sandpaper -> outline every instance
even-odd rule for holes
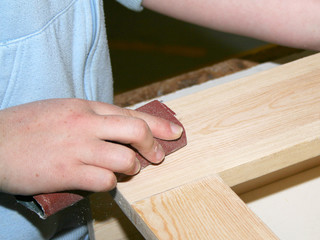
[[[174,112],[168,107],[164,104],[157,100],[155,100],[151,102],[136,109],[138,111],[147,113],[154,116],[160,117],[164,119],[168,120],[182,127],[183,128],[183,132],[180,138],[176,140],[166,141],[167,140],[157,139],[155,140],[162,146],[166,156],[183,147],[187,144],[187,142],[186,133],[184,128],[180,121],[175,117],[175,112]],[[137,152],[137,157],[139,160],[141,165],[141,169],[142,169],[151,164],[151,163],[138,153]]]
[[[35,212],[42,218],[44,219],[51,215],[52,215],[61,210],[72,205],[86,197],[89,194],[86,192],[80,193],[82,192],[60,192],[58,193],[41,194],[29,197],[17,197],[18,202]],[[187,144],[187,140],[185,130],[180,122],[176,119],[175,114],[171,109],[164,104],[157,100],[151,102],[136,109],[138,111],[147,113],[151,115],[163,118],[181,126],[183,130],[182,136],[176,140],[165,141],[167,140],[155,139],[163,148],[165,155],[167,155],[183,147]],[[151,164],[151,163],[138,153],[137,152],[137,157],[141,165],[141,169],[146,167]],[[126,175],[122,174],[117,174],[118,181],[122,181],[127,180]]]

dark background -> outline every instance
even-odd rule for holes
[[[264,42],[244,37],[219,32],[193,25],[167,17],[145,9],[141,12],[132,12],[113,0],[108,0],[104,2],[106,19],[107,33],[109,43],[114,80],[115,93],[119,93],[157,81],[165,79],[221,61],[234,55],[266,44]]]

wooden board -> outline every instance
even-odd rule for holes
[[[263,224],[259,218],[254,215],[231,189],[218,177],[213,175],[197,181],[186,184],[180,187],[151,197],[133,204],[134,209],[153,232],[157,239],[255,239],[277,239],[270,230]]]
[[[189,142],[187,147],[169,156],[164,163],[159,166],[150,166],[128,182],[118,184],[117,191],[115,198],[122,209],[136,225],[144,236],[163,239],[152,228],[152,223],[142,216],[148,216],[151,210],[156,212],[159,206],[159,215],[165,215],[165,210],[159,205],[152,205],[152,198],[166,199],[166,195],[175,196],[174,191],[182,189],[194,182],[199,182],[197,189],[202,189],[202,181],[207,181],[207,177],[216,174],[220,176],[226,184],[242,191],[256,186],[255,181],[265,177],[264,182],[273,179],[273,174],[290,168],[297,165],[310,167],[309,161],[320,154],[320,55],[318,54],[307,58],[278,67],[274,69],[219,86],[165,103],[176,112],[179,119],[185,126]],[[188,203],[182,212],[199,213],[188,200],[184,200]],[[199,228],[191,228],[195,223],[191,217],[184,220],[189,223],[190,231],[199,233]],[[167,215],[176,220],[180,217],[170,210]],[[183,231],[184,227],[176,224],[174,231]],[[229,224],[225,223],[217,229],[222,229]],[[170,237],[173,230],[167,229],[167,233]],[[218,238],[222,232],[218,232],[214,237]],[[259,228],[265,229],[264,225],[260,223]],[[213,225],[209,217],[208,225]],[[208,232],[202,232],[203,236],[207,236]],[[178,197],[183,199],[183,194]]]

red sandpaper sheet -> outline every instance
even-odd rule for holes
[[[164,119],[168,120],[176,124],[181,126],[183,128],[183,132],[181,137],[179,139],[175,140],[169,141],[158,139],[156,139],[163,148],[164,151],[166,156],[183,147],[187,144],[187,140],[185,130],[181,122],[176,119],[175,114],[171,109],[164,104],[158,101],[159,100],[155,100],[135,110],[147,113],[154,116],[160,117]],[[141,169],[145,168],[146,166],[150,165],[150,162],[148,161],[139,154],[137,154],[137,158],[138,158],[141,164]]]
[[[65,208],[74,204],[84,198],[85,196],[80,194],[72,193],[59,193],[41,194],[32,197],[40,207],[39,212],[33,207],[29,208],[34,211],[38,213],[40,217],[45,218]],[[156,100],[155,100],[137,109],[137,111],[143,112],[159,117],[166,119],[175,123],[183,127],[183,125],[174,117],[175,113],[169,108],[164,104]],[[155,139],[160,143],[164,150],[166,155],[167,155],[183,147],[187,144],[186,134],[184,129],[182,136],[179,139],[170,141],[160,140],[162,139]],[[151,164],[143,157],[137,153],[137,157],[141,164],[141,170],[147,166]],[[124,174],[118,175],[118,180],[125,179]]]

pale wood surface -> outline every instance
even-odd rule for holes
[[[164,163],[159,166],[150,166],[128,182],[118,184],[116,199],[122,209],[140,229],[145,230],[145,235],[156,237],[155,233],[151,231],[143,219],[150,211],[147,202],[159,197],[172,194],[173,189],[182,189],[189,184],[218,173],[229,186],[235,186],[278,171],[320,155],[320,55],[318,54],[274,69],[219,86],[166,103],[174,110],[186,129],[189,143],[187,147],[169,156]],[[143,201],[146,208],[146,211],[136,208],[136,212],[132,207],[138,205]],[[162,210],[160,214],[166,214]],[[192,210],[184,209],[188,212]],[[175,214],[174,218],[179,218]]]
[[[233,239],[277,239],[269,229],[264,225],[260,219],[253,214],[236,194],[217,176],[212,176],[184,185],[180,187],[151,197],[133,204],[133,207],[156,236],[157,239]]]
[[[159,166],[150,166],[129,181],[118,184],[118,190],[130,204],[203,177],[216,173],[221,174],[224,181],[232,186],[275,171],[320,155],[320,53],[258,74],[215,87],[165,103],[174,110],[187,130],[188,146],[167,157],[164,163]],[[241,171],[245,169],[245,175]]]

